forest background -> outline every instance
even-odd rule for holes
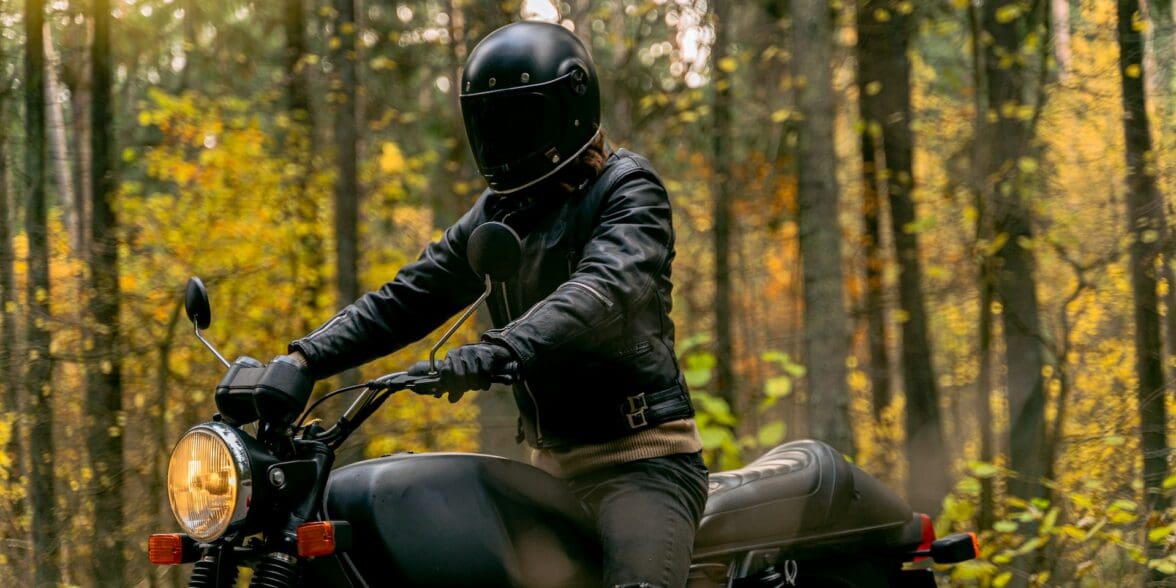
[[[215,319],[207,335],[228,356],[271,357],[364,291],[380,286],[470,204],[483,186],[469,156],[455,95],[460,66],[475,42],[496,27],[525,17],[560,22],[587,41],[600,71],[608,140],[647,155],[666,179],[675,209],[674,312],[679,345],[712,469],[734,468],[787,439],[823,438],[935,518],[938,531],[979,530],[982,557],[942,573],[942,582],[967,586],[1164,584],[1176,573],[1169,414],[1176,342],[1170,215],[1176,186],[1173,0],[754,0],[402,0],[0,0],[0,579],[15,585],[179,586],[185,572],[146,564],[146,534],[175,529],[164,489],[166,456],[183,430],[210,417],[221,366],[192,338],[180,307],[186,278],[201,275],[211,291]],[[344,454],[347,461],[405,450],[483,451],[522,459],[509,392],[493,389],[455,405],[405,395],[391,401]],[[428,352],[424,342],[319,386],[401,369]],[[475,339],[480,325],[470,325],[453,343]]]

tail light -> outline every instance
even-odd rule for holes
[[[937,563],[942,564],[956,563],[973,559],[979,554],[979,547],[976,535],[970,532],[954,534],[933,542],[930,549],[931,558]]]
[[[917,550],[912,553],[915,562],[925,561],[928,557],[937,564],[950,564],[975,559],[979,553],[979,547],[976,533],[959,533],[950,535],[940,539],[936,539],[935,531],[930,517],[925,514],[920,514],[921,522],[921,542]]]
[[[919,562],[924,560],[931,555],[931,550],[936,538],[933,522],[928,514],[919,514],[921,521],[921,527],[922,531],[921,538],[921,542],[916,552],[914,562]]]

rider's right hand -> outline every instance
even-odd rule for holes
[[[452,403],[457,402],[468,390],[487,390],[493,382],[494,376],[502,373],[514,361],[513,354],[506,347],[492,343],[477,343],[459,347],[450,351],[443,360],[437,362],[435,375],[428,361],[419,362],[408,371],[408,375],[417,376],[436,375],[439,379],[439,388],[449,392],[448,400]]]

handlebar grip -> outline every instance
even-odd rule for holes
[[[491,376],[491,382],[493,383],[507,385],[512,385],[518,380],[518,364],[516,361],[512,361],[505,365],[502,371]]]

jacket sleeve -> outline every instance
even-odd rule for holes
[[[468,264],[466,250],[469,235],[478,222],[481,206],[476,205],[456,223],[444,231],[440,240],[430,244],[416,261],[402,268],[393,279],[376,291],[365,294],[311,333],[289,344],[289,352],[298,351],[306,358],[312,374],[316,379],[326,377],[393,352],[425,336],[462,308],[473,302],[482,291],[482,284]]]
[[[664,187],[651,171],[643,170],[639,173],[626,176],[605,202],[578,264],[570,278],[515,321],[483,335],[483,340],[504,345],[512,350],[524,371],[545,353],[566,346],[586,345],[608,328],[622,322],[627,314],[644,306],[656,292],[660,280],[669,281],[668,265],[672,262],[674,237],[669,199]]]

